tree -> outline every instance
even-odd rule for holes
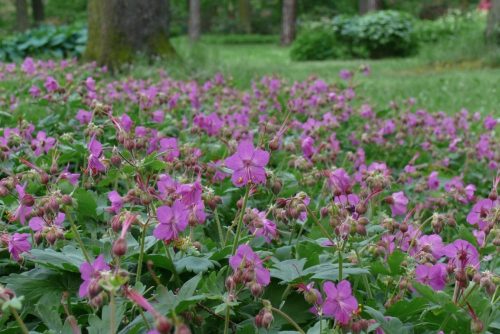
[[[296,0],[283,0],[282,15],[282,28],[281,41],[282,45],[288,45],[292,43],[295,38],[295,32],[296,11],[297,5]]]
[[[31,3],[33,19],[36,25],[44,21],[45,17],[44,12],[44,7],[43,0],[32,0]]]
[[[171,45],[168,36],[168,26],[167,22],[168,10],[167,2],[159,0],[88,0],[88,42],[84,57],[88,60],[95,60],[100,65],[107,65],[111,70],[124,63],[132,60],[137,52],[150,56],[175,56],[175,51]]]
[[[200,0],[190,0],[189,3],[189,18],[188,31],[189,37],[191,41],[196,41],[198,40],[200,36],[201,16],[200,11],[201,13],[200,4]]]
[[[500,0],[491,0],[491,6],[489,10],[488,17],[486,32],[486,38],[488,43],[492,45],[500,45]]]
[[[27,2],[26,0],[15,0],[16,14],[16,29],[21,32],[27,30],[29,27],[28,9]]]
[[[359,12],[362,16],[363,15],[371,11],[375,11],[381,8],[381,1],[379,0],[359,0]]]
[[[238,20],[240,28],[244,33],[249,34],[252,32],[251,21],[251,5],[249,0],[238,0]]]

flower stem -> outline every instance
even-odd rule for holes
[[[219,241],[222,247],[226,246],[225,245],[225,241],[224,237],[220,220],[218,214],[217,207],[214,211],[214,216],[216,223],[219,237]]]
[[[342,248],[339,247],[338,250],[338,255],[339,273],[339,283],[342,279],[343,275],[343,263]]]
[[[236,249],[238,245],[242,227],[243,221],[243,217],[245,213],[247,202],[249,195],[250,186],[247,185],[246,190],[244,197],[239,219],[238,221],[236,233],[231,254],[233,255],[236,253]]]
[[[333,245],[335,245],[335,243],[333,239],[328,232],[323,226],[319,220],[318,219],[306,205],[306,209],[308,213],[313,219],[313,220],[320,229],[324,236],[327,237],[332,244]]]
[[[116,333],[115,316],[116,312],[115,307],[116,306],[115,303],[114,291],[111,291],[110,296],[109,309],[110,307],[110,332],[111,334],[115,334]]]
[[[178,286],[181,286],[181,282],[177,272],[175,266],[172,255],[171,255],[169,250],[165,245],[165,251],[168,259],[171,261],[172,265],[172,273],[175,281]]]
[[[229,304],[226,304],[225,320],[224,327],[224,334],[228,334],[229,328],[230,310],[230,308]]]
[[[142,229],[142,231],[140,243],[140,251],[139,255],[138,264],[136,275],[136,281],[135,279],[136,284],[140,281],[142,269],[142,266],[144,254],[145,241],[146,231],[147,225],[144,225]]]
[[[282,311],[276,308],[271,306],[271,310],[274,312],[278,313],[280,315],[290,323],[299,333],[304,334],[306,333],[301,329],[301,328],[292,318]]]
[[[91,259],[84,245],[76,226],[70,214],[68,216],[72,231],[75,236],[75,238],[77,241],[85,258],[88,263],[91,263]]]
[[[29,331],[25,324],[19,315],[16,309],[12,307],[10,307],[10,310],[16,320],[17,324],[18,323],[23,334],[29,334]]]

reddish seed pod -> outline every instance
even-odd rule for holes
[[[112,249],[114,255],[118,257],[120,257],[126,254],[127,250],[127,243],[125,239],[123,238],[118,238],[114,243]]]
[[[70,195],[64,195],[61,197],[61,201],[64,205],[68,205],[69,206],[73,204],[73,203],[72,199]]]
[[[33,206],[35,201],[34,197],[33,196],[29,194],[25,194],[22,199],[21,201],[23,205],[29,206]]]
[[[158,316],[155,323],[156,325],[156,329],[162,334],[168,334],[170,331],[172,327],[172,325],[171,323],[166,317],[162,316]]]

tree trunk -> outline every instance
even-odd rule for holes
[[[190,40],[194,42],[198,40],[200,38],[200,34],[201,18],[200,0],[190,0],[189,3],[189,21],[188,32]]]
[[[359,11],[360,15],[363,15],[371,11],[377,11],[381,6],[381,1],[379,0],[359,0]]]
[[[282,45],[288,45],[292,43],[295,38],[296,10],[297,6],[296,0],[283,0],[282,15],[282,28],[281,41]]]
[[[250,0],[238,0],[238,21],[241,31],[249,35],[252,31],[251,22],[251,7]]]
[[[22,32],[28,29],[29,27],[28,9],[27,2],[26,0],[15,0],[16,14],[16,28],[17,30]]]
[[[88,0],[88,41],[84,57],[88,60],[95,60],[100,65],[106,65],[112,70],[122,64],[131,61],[138,52],[151,56],[176,56],[175,51],[169,41],[167,30],[167,2],[158,0]]]
[[[500,45],[500,0],[491,0],[491,7],[488,14],[488,18],[486,32],[486,37],[488,44],[493,45]]]
[[[44,7],[43,0],[32,0],[31,3],[33,19],[35,23],[35,25],[37,25],[44,21],[45,18],[44,13]]]

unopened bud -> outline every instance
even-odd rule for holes
[[[112,249],[114,255],[118,257],[120,257],[126,254],[127,248],[127,243],[125,239],[123,238],[118,238],[114,243]]]

